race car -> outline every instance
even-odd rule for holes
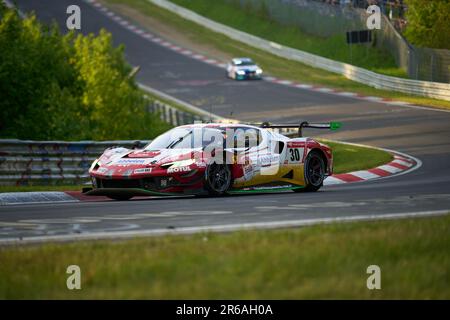
[[[259,66],[255,64],[252,59],[248,58],[233,58],[227,65],[227,76],[232,79],[238,80],[253,79],[261,79],[263,71]]]
[[[127,200],[135,196],[160,195],[207,195],[218,196],[238,192],[258,192],[282,190],[305,191],[316,191],[320,189],[324,180],[333,170],[333,156],[330,147],[311,138],[302,137],[302,129],[307,128],[322,128],[337,129],[340,123],[313,124],[304,121],[303,123],[281,125],[266,123],[258,125],[246,124],[204,123],[179,126],[159,136],[141,149],[129,149],[121,147],[109,148],[97,159],[92,164],[89,171],[92,181],[92,188],[84,193],[88,195],[102,195],[118,200]],[[291,128],[298,137],[290,138],[276,131],[283,128]]]

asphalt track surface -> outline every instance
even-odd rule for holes
[[[214,113],[228,117],[231,111],[237,119],[292,122],[296,119],[306,119],[312,121],[342,121],[345,127],[336,133],[320,133],[325,137],[398,150],[419,158],[423,163],[422,167],[408,174],[375,181],[325,187],[318,192],[310,194],[284,193],[257,195],[242,195],[219,198],[175,198],[139,199],[126,202],[107,201],[51,204],[17,205],[0,207],[0,238],[12,238],[97,232],[132,231],[203,226],[326,218],[440,210],[450,210],[450,113],[446,112],[383,104],[284,86],[264,81],[237,82],[225,78],[224,70],[187,57],[146,40],[115,22],[85,2],[66,0],[51,1],[19,0],[19,8],[24,11],[35,10],[40,20],[48,21],[55,20],[64,28],[67,5],[78,4],[82,12],[82,33],[97,32],[101,27],[110,30],[116,44],[125,43],[127,59],[133,64],[141,66],[138,81],[209,111],[211,107]]]

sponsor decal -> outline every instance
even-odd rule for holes
[[[130,176],[133,172],[133,170],[131,169],[127,170],[126,170],[124,174],[123,172],[123,176]]]
[[[292,142],[288,142],[287,145],[290,148],[304,148],[305,144],[305,142],[301,141],[290,141]]]
[[[187,172],[191,171],[191,168],[188,166],[184,166],[186,167],[179,167],[169,168],[167,171],[167,173],[176,173]]]
[[[278,163],[279,159],[279,155],[271,155],[267,154],[269,155],[262,155],[260,158],[260,163],[262,167],[270,166],[273,163]]]
[[[134,171],[134,175],[135,174],[151,173],[152,172],[152,168],[138,168],[140,169],[135,169]]]
[[[113,164],[118,165],[123,165],[121,166],[132,165],[145,164],[148,159],[120,159]]]
[[[101,174],[102,174],[106,173],[109,169],[105,167],[101,167],[97,169],[97,172]]]
[[[255,171],[254,173],[254,168],[252,164],[249,162],[243,166],[244,178],[246,180],[251,180],[249,179],[253,178]]]

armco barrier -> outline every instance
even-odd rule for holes
[[[215,32],[223,34],[232,39],[239,41],[281,57],[301,62],[305,64],[332,72],[340,74],[351,80],[371,86],[380,89],[396,91],[409,94],[429,97],[446,100],[450,101],[450,84],[406,79],[383,75],[358,67],[348,64],[339,62],[299,50],[283,46],[268,40],[263,39],[216,22],[202,16],[192,11],[177,5],[167,0],[147,0],[152,3],[170,11],[186,19],[201,25]]]
[[[130,148],[137,147],[141,147],[150,141],[104,141],[100,142],[88,141],[71,142],[63,141],[30,141],[11,139],[9,140],[0,140],[0,185],[23,185],[70,184],[77,184],[89,181],[88,176],[88,170],[93,160],[99,156],[106,148],[119,145]]]
[[[158,100],[151,99],[147,97],[150,101],[154,101],[160,105],[166,105],[166,108],[176,109],[178,112],[192,114],[194,115],[193,119],[197,120],[201,118],[201,120],[206,121],[218,120],[223,121],[227,119],[219,116],[183,101],[165,93],[154,88],[148,86],[141,83],[137,83],[140,89],[149,94],[157,97],[160,99],[168,101],[183,108],[186,111],[182,111],[179,109],[177,109],[170,105],[165,104]],[[195,115],[200,116],[196,118]]]
[[[208,120],[204,117],[190,113],[184,112],[180,110],[158,101],[153,101],[148,107],[148,111],[151,112],[158,113],[163,121],[168,123],[174,126],[176,126],[193,123],[197,121],[206,121]]]

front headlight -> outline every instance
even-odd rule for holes
[[[91,165],[90,169],[88,170],[90,171],[94,170],[94,169],[97,165],[100,166],[101,166],[101,164],[99,160],[100,159],[96,159],[96,161],[95,159]]]
[[[239,70],[235,72],[239,75],[245,75],[245,71],[241,70]]]
[[[256,69],[256,74],[262,74],[263,70],[262,72],[262,69],[258,68],[260,69]]]
[[[195,163],[195,159],[186,159],[188,160],[183,160],[177,161],[170,163],[164,165],[165,168],[166,166],[171,168],[180,167],[186,167],[191,165]]]

